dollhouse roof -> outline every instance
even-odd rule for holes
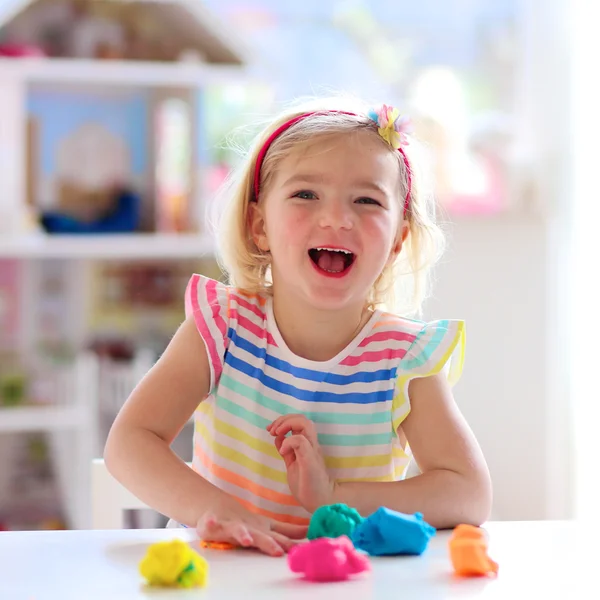
[[[100,20],[115,22],[128,27],[128,31],[132,31],[152,39],[154,52],[159,46],[165,56],[149,56],[147,60],[172,60],[186,52],[195,54],[208,63],[227,65],[241,65],[245,63],[246,50],[240,42],[234,27],[220,20],[199,0],[0,0],[0,41],[32,44],[38,41],[42,30],[46,36],[53,34],[56,41],[65,37],[64,32],[73,32],[71,15],[74,6],[84,8]]]

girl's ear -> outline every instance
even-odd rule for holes
[[[393,262],[400,253],[403,245],[409,233],[410,229],[409,223],[407,220],[403,220],[400,231],[399,231],[394,244],[390,253],[390,261]]]
[[[253,240],[258,249],[264,252],[268,252],[269,248],[266,230],[266,225],[262,208],[263,207],[256,202],[250,202],[248,216],[248,225]]]

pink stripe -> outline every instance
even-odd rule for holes
[[[199,304],[198,297],[198,289],[200,278],[197,274],[190,279],[186,293],[186,309],[189,305],[193,314],[196,326],[206,345],[212,367],[213,377],[212,385],[216,384],[221,373],[222,366],[215,340],[211,334]],[[208,295],[208,283],[205,289]]]
[[[236,303],[241,307],[253,313],[257,316],[264,320],[265,318],[265,314],[259,306],[252,304],[246,299],[244,297],[235,295]]]
[[[362,341],[359,345],[359,347],[363,347],[375,342],[395,340],[413,343],[417,336],[408,332],[396,331],[381,331],[373,334]]]
[[[212,309],[214,321],[222,335],[224,340],[226,339],[228,326],[222,315],[222,309],[217,294],[217,282],[212,280],[207,283],[206,289],[208,304]]]
[[[349,356],[339,363],[345,366],[356,366],[362,363],[378,362],[384,360],[402,358],[406,355],[407,349],[398,349],[394,350],[390,349],[380,350],[382,351],[365,352],[358,356]]]
[[[264,329],[254,323],[247,318],[242,316],[233,308],[231,312],[231,317],[236,319],[239,326],[248,331],[260,339],[266,338],[268,344],[277,347],[277,345],[274,339],[271,334]]]
[[[195,307],[197,307],[197,295],[198,275],[193,275],[189,281],[185,293],[185,313],[186,317],[192,315],[195,311]]]

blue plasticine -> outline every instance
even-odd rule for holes
[[[351,539],[356,548],[364,551],[373,556],[394,555],[421,555],[427,547],[430,540],[436,533],[436,529],[424,521],[421,513],[416,513],[412,515],[404,514],[382,507],[356,526],[352,533]]]

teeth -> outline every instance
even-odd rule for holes
[[[351,256],[352,252],[343,249],[325,248],[319,247],[314,249],[321,251],[326,250],[332,252],[336,252],[343,253]]]

